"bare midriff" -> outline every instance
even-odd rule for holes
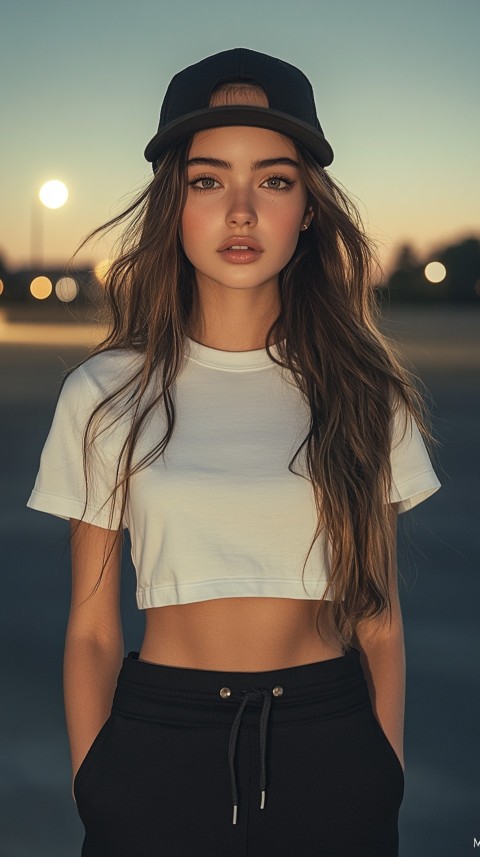
[[[139,656],[141,660],[165,665],[208,670],[253,672],[280,669],[343,656],[343,648],[334,628],[328,601],[321,601],[318,623],[322,635],[321,639],[316,626],[316,616],[319,606],[319,601],[297,599],[254,597],[234,597],[147,609],[145,634]]]

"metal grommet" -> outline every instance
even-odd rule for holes
[[[275,686],[272,691],[273,695],[276,696],[281,696],[283,693],[283,687],[281,686]]]
[[[219,692],[220,696],[223,698],[227,698],[231,696],[231,692],[230,688],[226,687],[223,687]]]

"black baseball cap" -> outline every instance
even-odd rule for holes
[[[158,130],[145,149],[145,159],[152,163],[154,171],[159,157],[166,150],[198,131],[214,127],[234,125],[245,125],[265,128],[286,134],[304,146],[321,166],[326,167],[333,162],[333,150],[325,138],[317,116],[312,86],[305,74],[296,67],[280,59],[255,51],[244,48],[235,48],[212,55],[178,72],[172,79],[168,87],[162,104]],[[208,106],[213,91],[221,84],[230,81],[246,81],[256,83],[264,89],[268,99],[268,108],[248,105]]]

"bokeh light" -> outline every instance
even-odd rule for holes
[[[70,277],[63,277],[58,280],[55,286],[55,292],[58,299],[65,303],[73,300],[77,297],[78,291],[78,286],[74,278]]]
[[[56,180],[50,180],[43,184],[39,192],[39,197],[41,201],[47,208],[54,209],[62,207],[66,202],[68,198],[68,190],[66,186],[62,181]]]
[[[436,261],[432,261],[425,266],[424,273],[426,278],[429,282],[433,283],[437,283],[441,282],[445,279],[446,275],[446,269],[443,263]]]
[[[110,267],[112,263],[111,259],[107,258],[99,262],[95,265],[94,272],[95,276],[100,284],[103,285],[105,284],[107,274]]]
[[[52,283],[48,277],[44,276],[39,276],[34,278],[30,285],[30,291],[33,297],[39,300],[43,300],[49,297],[53,289]]]

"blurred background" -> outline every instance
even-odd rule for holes
[[[2,138],[0,221],[1,514],[3,677],[0,856],[5,857],[79,857],[83,830],[70,794],[70,763],[62,699],[62,655],[71,592],[67,522],[26,508],[62,376],[103,335],[94,315],[118,231],[88,246],[69,267],[67,263],[84,234],[121,210],[152,176],[142,150],[156,131],[161,102],[169,80],[179,69],[219,50],[242,46],[270,53],[301,67],[313,84],[320,122],[336,156],[328,172],[354,196],[381,258],[382,328],[399,342],[407,360],[426,385],[438,447],[433,461],[443,489],[399,520],[399,560],[407,652],[406,785],[400,819],[401,857],[460,857],[471,853],[480,837],[480,807],[478,731],[480,691],[478,605],[480,598],[478,533],[480,314],[480,116],[478,104],[480,6],[476,0],[361,0],[310,0],[232,3],[208,0],[200,6],[189,2],[86,0],[81,4],[65,0],[5,0],[1,10],[2,50],[0,54]],[[126,652],[140,647],[144,617],[135,607],[135,580],[126,545],[122,601]]]

